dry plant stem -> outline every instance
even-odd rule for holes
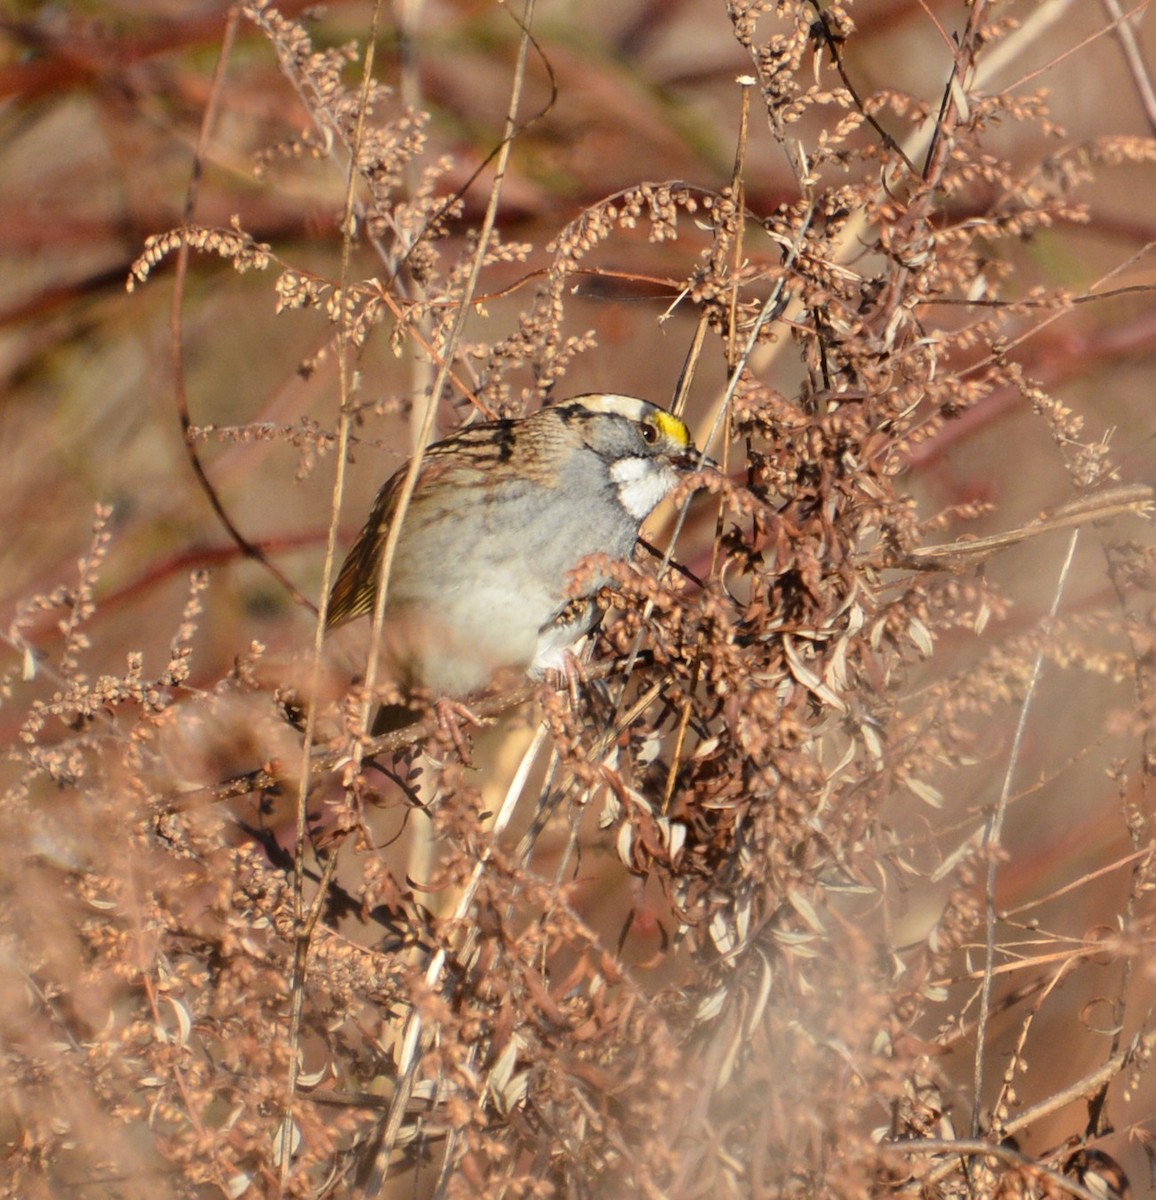
[[[664,686],[661,680],[654,683],[637,698],[629,710],[617,720],[611,722],[589,751],[589,761],[600,763],[619,737],[643,714],[662,692]],[[527,865],[537,839],[560,804],[578,792],[582,786],[579,781],[571,779],[567,792],[541,805],[537,814],[516,848],[515,855],[523,865]],[[563,861],[567,861],[572,851],[576,830],[571,829],[571,843],[567,848]],[[561,879],[561,868],[557,876]]]
[[[400,0],[395,4],[398,20],[399,56],[401,64],[400,77],[400,93],[403,104],[410,109],[420,109],[422,97],[421,78],[413,48],[414,39],[426,0]]]
[[[806,231],[809,227],[813,216],[813,205],[808,205],[795,240],[792,244],[784,261],[783,274],[773,289],[753,323],[745,345],[735,364],[720,402],[716,407],[710,430],[704,439],[698,465],[701,469],[728,413],[740,380],[755,347],[761,330],[777,311],[790,270],[799,254]],[[677,541],[689,511],[689,498],[680,506],[659,571],[660,578],[669,568]],[[623,690],[620,694],[619,706],[642,645],[643,635],[641,630],[635,640],[624,669]],[[648,600],[641,620],[644,627],[653,609],[653,602]]]
[[[985,88],[989,85],[994,75],[1019,57],[1023,47],[1039,43],[1046,31],[1061,20],[1076,0],[1046,0],[1028,16],[1011,36],[986,52],[976,78],[977,87]],[[1041,72],[1035,72],[1017,80],[1009,86],[1008,90],[1018,89]],[[1051,69],[1057,62],[1062,61],[1062,57],[1051,61],[1043,70]],[[1103,34],[1097,33],[1087,40],[1093,40]]]
[[[1081,960],[1090,960],[1103,956],[1105,943],[1092,941],[1080,941],[1071,948],[1055,952],[1021,957],[1014,961],[1004,963],[993,968],[991,976],[1006,976],[1027,970],[1055,964],[1060,975]],[[942,986],[965,979],[982,980],[987,972],[981,967],[973,971],[955,975],[951,978],[937,981]],[[1004,945],[1003,950],[1008,954],[1012,953],[1014,946]],[[1055,986],[1050,978],[1046,983],[1047,987]],[[1004,914],[999,913],[1001,920]]]
[[[527,869],[537,840],[556,810],[560,801],[560,797],[551,798],[551,793],[555,791],[557,775],[561,764],[561,758],[555,745],[546,764],[536,813],[530,825],[515,849],[514,856],[523,869]]]
[[[832,32],[829,18],[821,6],[819,0],[810,0],[815,11],[822,34],[833,63],[845,87],[852,98],[855,106],[865,117],[868,124],[875,132],[884,146],[898,154],[909,170],[914,174],[916,166],[907,157],[902,148],[871,113],[867,111],[862,99],[847,72],[838,38]],[[933,14],[928,12],[934,24],[943,32]]]
[[[498,813],[503,829],[517,809],[525,793],[531,772],[549,736],[549,725],[543,720],[539,724],[529,746],[525,750],[504,797]],[[488,850],[475,869],[469,885],[469,904],[464,904],[465,896],[459,901],[455,917],[460,920],[467,915],[485,864],[489,858]],[[472,959],[477,945],[478,931],[475,925],[468,931],[458,955],[459,961],[468,962]],[[443,1166],[447,1168],[454,1158],[453,1149],[461,1132],[455,1128],[449,1134],[447,1149],[443,1157]],[[486,1073],[484,1085],[479,1091],[479,1098],[490,1093],[496,1063]],[[474,1070],[480,1046],[476,1043],[470,1047],[467,1059],[467,1068]],[[550,779],[558,763],[556,748],[552,748],[545,778]],[[502,831],[495,825],[494,839]],[[513,905],[507,917],[513,918]],[[438,1196],[444,1194],[439,1184]]]
[[[1153,289],[1148,285],[1135,285],[1105,290],[1102,286],[1149,255],[1156,246],[1156,242],[1150,241],[1095,281],[1080,295],[1068,298],[1067,302],[1073,305],[1097,302],[1125,294],[1147,293]],[[1066,307],[1060,306],[1038,322],[1013,338],[1008,339],[1001,352],[1005,355],[1037,336],[1066,315]],[[994,355],[973,364],[963,373],[965,377],[996,361]]]
[[[1128,589],[1117,568],[1115,547],[1105,544],[1104,549],[1109,578],[1116,594],[1133,660],[1133,685],[1137,711],[1150,711],[1150,702],[1154,693],[1153,674],[1156,658],[1149,634],[1150,622],[1135,611],[1128,595]],[[1154,850],[1147,838],[1152,824],[1146,820],[1142,826],[1127,820],[1131,841],[1136,850],[1124,918],[1130,923],[1134,918],[1141,889],[1145,887],[1148,865]],[[1150,780],[1156,768],[1156,757],[1153,752],[1153,730],[1150,722],[1142,733],[1138,781],[1139,793],[1139,812],[1150,812]],[[1126,996],[1133,980],[1134,964],[1130,958],[1125,964],[1116,1006],[1112,1052],[1118,1049],[1124,1026]],[[1127,813],[1127,800],[1122,796],[1122,809]]]
[[[945,90],[940,114],[933,128],[922,174],[923,181],[927,185],[920,198],[907,214],[908,222],[914,216],[920,219],[930,205],[931,198],[940,181],[952,148],[950,133],[967,112],[968,104],[966,97],[973,89],[976,56],[979,45],[979,34],[989,6],[988,0],[975,0],[956,51],[950,79]]]
[[[664,816],[668,815],[674,793],[686,738],[692,714],[692,706],[689,697],[683,704],[671,754],[671,762],[667,775],[660,811]],[[700,665],[697,661],[692,669],[691,694],[696,690],[699,682]]]
[[[1117,22],[1114,21],[1086,37],[1049,61],[1047,64],[1027,73],[1008,86],[1007,91],[1017,90],[1044,74],[1053,70],[1071,56],[1078,53],[1115,30]],[[1052,9],[1046,6],[1037,11],[1034,22],[1040,31],[1055,23],[1067,8],[1071,6],[1073,0],[1054,0]],[[1152,0],[1141,0],[1118,20],[1128,21],[1140,15],[1151,5]],[[1001,62],[1010,56],[1002,55]]]
[[[267,32],[281,59],[283,73],[312,121],[322,135],[328,156],[337,164],[338,160],[337,148],[344,142],[341,121],[324,97],[316,94],[312,87],[306,88],[296,72],[288,66],[286,49],[261,20],[265,0],[256,0],[251,6],[247,4],[251,18]],[[379,239],[366,228],[365,236],[393,275],[396,271],[396,264]],[[349,161],[337,167],[343,179],[356,178],[358,145],[348,145]],[[343,232],[347,233],[350,228],[346,215]],[[372,20],[378,20],[376,5]],[[359,111],[358,130],[362,128],[361,117]],[[355,200],[355,209],[360,207]]]
[[[264,553],[261,548],[246,537],[231,519],[217,490],[209,478],[191,433],[192,424],[183,370],[183,309],[190,251],[187,241],[182,241],[175,261],[173,298],[170,320],[170,346],[174,373],[173,388],[185,452],[195,477],[222,526],[244,555],[262,565],[299,605],[315,611],[312,603],[280,569]],[[201,124],[183,214],[185,227],[193,223],[210,131],[215,123],[225,73],[235,39],[241,15],[240,5],[230,7],[222,38],[221,50],[210,87],[209,97]]]
[[[980,1014],[977,1022],[971,1136],[977,1138],[980,1131],[986,1047],[996,949],[995,933],[997,918],[995,895],[997,864],[994,856],[1000,844],[1003,822],[1012,788],[1012,783],[1019,759],[1028,716],[1043,664],[1044,654],[1042,648],[1035,657],[1025,695],[1021,706],[1000,796],[985,828],[983,846],[989,857],[987,869],[985,907],[985,928],[986,938],[984,972],[980,994]],[[1057,582],[1047,622],[1053,622],[1056,618],[1072,564],[1079,535],[1079,530],[1073,531]]]
[[[1149,71],[1130,19],[1122,13],[1118,0],[1102,0],[1103,6],[1113,21],[1113,30],[1119,43],[1133,80],[1151,130],[1156,134],[1156,94]]]
[[[1048,26],[1060,19],[1073,0],[1052,0],[1043,4],[1022,21],[1019,27],[999,44],[987,50],[982,59],[974,64],[973,88],[982,90],[991,86],[992,77],[1009,62],[1014,61],[1024,47],[1033,45]],[[832,261],[838,264],[847,263],[858,255],[864,242],[870,240],[865,207],[861,207],[852,220],[848,221],[837,242]],[[910,162],[919,157],[935,141],[940,140],[942,113],[927,119],[922,127],[910,134],[898,147],[903,160]],[[786,345],[786,340],[757,347],[750,356],[751,371],[760,376],[767,372]],[[963,50],[941,26],[928,5],[920,0],[925,12],[941,32],[945,43],[956,55],[957,65]],[[796,300],[783,315],[788,316],[797,304]],[[885,180],[879,192],[887,192]],[[933,192],[929,187],[926,194],[929,198]],[[974,28],[974,22],[969,20],[969,28]]]
[[[363,728],[367,726],[383,624],[389,576],[408,505],[415,488],[424,450],[431,438],[437,403],[448,377],[455,350],[471,306],[496,218],[514,135],[524,82],[535,0],[524,0],[518,52],[501,146],[495,165],[495,173],[472,264],[443,352],[415,452],[399,493],[396,511],[383,550],[375,599],[370,654],[366,675],[366,697],[362,711]],[[407,1020],[398,1057],[398,1078],[389,1113],[365,1193],[370,1200],[384,1187],[392,1154],[412,1092],[423,1038],[422,1020],[414,1006]],[[435,987],[444,962],[444,950],[438,949],[426,973],[427,987]],[[481,874],[475,874],[474,880],[463,895],[459,908],[467,912]],[[509,819],[508,813],[495,819],[495,836]],[[355,749],[355,765],[361,760],[361,745]]]
[[[737,318],[739,303],[739,289],[740,271],[743,259],[746,205],[744,174],[749,131],[750,96],[753,84],[743,82],[741,89],[740,123],[731,180],[732,193],[736,208],[735,233],[733,240],[730,266],[732,278],[728,310],[728,330],[725,344],[728,356],[728,369],[734,371],[734,364],[731,360],[738,346]]]
[[[1135,1038],[1127,1048],[1113,1055],[1100,1067],[1036,1104],[1024,1109],[1004,1126],[1004,1137],[1010,1137],[1030,1128],[1042,1118],[1070,1104],[1086,1098],[1109,1083],[1138,1058],[1146,1058],[1156,1051],[1156,1030]]]
[[[305,918],[305,862],[312,751],[316,730],[316,704],[308,705],[296,797],[294,865],[294,917],[296,933],[290,994],[291,1004],[288,1032],[289,1060],[285,1112],[278,1140],[279,1168],[279,1193],[284,1196],[289,1182],[292,1149],[293,1113],[300,1067],[300,1031],[304,1005],[305,979],[310,938],[338,857],[339,847],[334,846],[319,883],[310,919]],[[327,604],[335,560],[342,497],[344,492],[351,427],[350,345],[344,328],[338,328],[340,402],[338,449],[325,560],[323,567],[320,608],[315,628],[309,695],[316,697],[319,693]],[[382,0],[375,0],[363,68],[357,124],[346,181],[340,285],[346,287],[352,252],[353,216],[357,175],[357,149],[363,130],[376,46]]]
[[[439,356],[432,352],[434,337],[433,310],[422,315],[414,332],[430,350],[412,355],[410,367],[410,392],[413,416],[411,420],[411,454],[422,454],[430,438],[428,421],[435,418],[441,390],[434,386],[434,362]],[[422,82],[416,47],[417,36],[426,0],[400,0],[395,6],[399,44],[400,72],[400,95],[404,106],[414,112],[423,108]],[[406,869],[409,879],[429,878],[433,858],[436,835],[427,823],[418,823],[409,845]],[[412,190],[415,172],[413,163],[407,163],[405,169],[406,179]],[[426,289],[410,276],[409,282],[426,299]],[[400,274],[407,260],[408,250],[396,270]],[[418,240],[416,236],[410,240],[410,251]],[[452,346],[448,346],[449,357],[452,361]]]
[[[958,297],[938,297],[925,301],[929,305],[982,309],[1006,309],[1014,307],[1026,310],[1036,309],[1050,312],[1052,321],[1067,314],[1061,309],[1057,315],[1054,311],[1057,305],[1054,297],[1042,297],[1024,296],[1012,301],[1001,299]],[[1129,295],[1147,295],[1156,289],[1154,285],[1136,284],[1079,295],[1065,297],[1066,302],[1076,306]],[[1156,243],[1148,242],[1105,275],[1104,279],[1110,278],[1131,266],[1148,254]],[[1034,329],[1030,331],[1033,336],[1038,330]],[[1102,280],[1091,287],[1098,287]],[[1018,341],[1007,345],[1019,345]]]
[[[957,46],[948,82],[944,90],[939,113],[931,129],[919,188],[898,223],[901,228],[917,230],[925,226],[955,145],[953,134],[958,123],[966,118],[968,107],[967,97],[975,88],[976,60],[979,44],[979,34],[989,5],[987,0],[974,0],[964,32]],[[898,262],[888,281],[886,295],[878,320],[880,328],[893,329],[893,319],[899,313],[911,274],[911,268]]]
[[[291,982],[289,1044],[290,1050],[286,1113],[279,1131],[274,1161],[278,1163],[279,1174],[277,1195],[284,1196],[288,1185],[292,1156],[294,1123],[292,1113],[300,1070],[301,1049],[299,1044],[307,959],[312,937],[326,902],[327,893],[338,863],[340,846],[334,846],[325,861],[309,911],[303,921],[299,909],[295,916],[296,927],[294,946],[293,974]],[[295,879],[295,903],[303,903],[303,886],[298,886]],[[299,853],[295,858],[295,866],[299,866],[303,856]]]
[[[1117,992],[1113,1005],[1111,1054],[1117,1053],[1123,1038],[1128,1005],[1128,998],[1132,991],[1136,962],[1133,956],[1128,956],[1123,963]],[[1151,866],[1152,848],[1146,847],[1135,855],[1126,902],[1122,914],[1122,923],[1126,929],[1135,921],[1137,905],[1146,889],[1146,873]],[[1107,1098],[1107,1084],[1089,1105],[1089,1127],[1098,1130],[1104,1122],[1104,1108]],[[1141,830],[1129,822],[1133,845],[1139,847],[1141,843]],[[1141,779],[1146,782],[1146,772],[1141,768]],[[1126,799],[1121,806],[1126,810]]]
[[[994,1138],[1002,1139],[1003,1115],[1009,1111],[1014,1100],[1014,1089],[1018,1067],[1021,1062],[1030,1032],[1043,1006],[1066,980],[1081,960],[1074,955],[1060,966],[1037,992],[1021,1018],[1020,1026],[996,1100],[992,1107],[991,1131]]]
[[[761,330],[777,311],[791,269],[798,256],[813,216],[813,204],[809,204],[800,225],[799,231],[784,260],[783,272],[753,323],[745,345],[730,372],[727,386],[714,411],[710,429],[703,441],[698,465],[701,470],[726,418],[744,370],[757,344]],[[659,570],[659,577],[663,576],[669,568],[677,541],[689,511],[689,498],[680,507]],[[633,644],[623,672],[623,682],[612,723],[617,722],[626,688],[642,646],[643,634],[641,628]],[[653,610],[653,601],[647,600],[641,621],[644,628]],[[736,149],[736,163],[743,161],[743,150]],[[744,98],[751,85],[743,84]],[[745,133],[746,126],[744,121],[740,133]]]
[[[1103,1193],[1093,1192],[1075,1180],[1053,1169],[1025,1157],[1010,1146],[993,1144],[979,1139],[929,1139],[915,1139],[886,1143],[880,1148],[885,1152],[897,1151],[905,1155],[946,1155],[951,1156],[935,1170],[914,1180],[923,1189],[956,1170],[955,1156],[962,1154],[999,1159],[1014,1165],[1051,1184],[1062,1193],[1077,1197],[1081,1200],[1103,1200]]]
[[[746,207],[745,184],[745,162],[749,131],[751,83],[742,83],[741,88],[740,124],[731,181],[731,187],[737,213],[731,260],[731,274],[735,282],[731,291],[726,344],[729,350],[737,344],[738,281],[742,262]],[[691,347],[678,383],[673,411],[680,416],[686,402],[709,324],[707,315],[704,311],[699,317]],[[675,744],[667,777],[661,809],[664,815],[668,812],[676,781],[686,734],[691,719],[691,703],[688,697],[683,705]],[[660,568],[660,576],[668,569],[679,530],[689,507],[689,501],[681,509],[679,519]],[[716,564],[724,516],[724,506],[720,500],[716,528],[716,535],[712,544],[712,573]],[[704,447],[709,447],[717,433],[717,412],[714,425],[704,440]],[[652,611],[653,603],[648,601],[644,614],[644,623]],[[719,411],[729,414],[730,406],[724,403]],[[724,440],[724,471],[728,445]],[[627,678],[632,667],[628,663]],[[635,649],[642,645],[639,639]]]
[[[413,1089],[413,1078],[420,1059],[419,1051],[423,1032],[422,1021],[414,1007],[407,1020],[398,1057],[398,1077],[387,1120],[364,1191],[365,1200],[371,1200],[380,1194],[388,1176],[389,1164]],[[513,780],[493,821],[492,837],[495,841],[505,829],[515,811],[531,767],[545,738],[546,732],[544,724],[539,729]],[[456,923],[464,920],[468,915],[489,860],[490,852],[487,847],[482,852],[457,903],[451,920]],[[445,948],[439,946],[433,955],[423,978],[424,986],[431,991],[436,988],[447,956]]]
[[[502,143],[496,160],[495,173],[471,268],[463,288],[462,296],[440,357],[431,395],[408,469],[399,492],[395,512],[383,549],[377,584],[365,684],[366,697],[363,703],[361,717],[362,728],[367,729],[373,698],[390,574],[400,535],[421,467],[425,449],[430,443],[439,400],[450,374],[456,346],[468,317],[496,219],[501,192],[513,139],[517,126],[517,113],[521,98],[529,43],[529,24],[532,19],[533,0],[526,0],[523,12],[522,31]],[[360,763],[361,753],[359,749],[355,754],[355,761]]]
[[[1006,1139],[1031,1129],[1037,1122],[1071,1104],[1084,1100],[1112,1082],[1136,1059],[1151,1056],[1156,1049],[1156,1031],[1135,1037],[1129,1047],[1111,1056],[1103,1065],[1036,1104],[1023,1110],[1002,1128],[1002,1137]],[[950,1154],[964,1152],[975,1155],[993,1154],[999,1156],[1014,1152],[1009,1146],[986,1142],[982,1139],[956,1140],[919,1139],[915,1141],[884,1143],[883,1150],[895,1146],[904,1150],[919,1149]],[[924,1185],[933,1185],[956,1171],[959,1165],[952,1159],[947,1159],[919,1181]],[[1075,1181],[1065,1181],[1070,1191]]]
[[[757,352],[757,336],[773,309],[767,306],[755,324],[751,338],[737,364],[727,363],[731,374],[728,383],[710,416],[710,434],[704,441],[704,446],[709,447],[730,407],[743,366],[754,362]],[[745,186],[740,172],[745,161],[747,140],[749,135],[749,101],[752,85],[744,80],[742,84],[742,102],[739,134],[736,146],[735,165],[732,175],[732,188],[740,201],[744,198]],[[732,289],[728,318],[729,334],[726,343],[728,356],[732,355],[738,340],[735,317],[738,300],[739,279],[737,266],[741,261],[740,249],[743,241],[745,205],[739,202]],[[776,301],[784,295],[785,282],[804,242],[804,236],[810,222],[810,211],[801,225],[796,242],[790,247],[783,265],[782,275],[771,295]],[[767,349],[770,358],[776,352],[773,343]]]
[[[421,110],[423,100],[421,78],[415,47],[417,33],[425,4],[423,0],[400,0],[394,5],[397,16],[400,97],[404,106],[413,111]],[[433,379],[432,365],[436,355],[429,351],[424,355],[414,355],[411,364],[411,396],[415,413],[421,413],[421,420],[411,428],[413,453],[420,453],[426,444],[421,436],[428,410],[437,407],[439,391],[431,386]],[[419,324],[427,346],[432,346],[433,326],[432,313],[426,313]],[[407,181],[413,182],[414,165],[408,162],[405,169]],[[396,269],[400,271],[405,261],[404,257]],[[417,241],[416,237],[411,240],[410,250]]]
[[[697,321],[694,335],[676,385],[672,410],[675,415],[682,415],[688,398],[698,360],[700,356],[709,327],[709,316],[703,312]]]
[[[1156,497],[1156,489],[1147,485],[1137,484],[1095,492],[1059,507],[1051,515],[1040,518],[1016,529],[939,546],[917,547],[895,561],[894,565],[917,569],[938,569],[961,570],[987,558],[997,552],[1043,534],[1081,527],[1090,523],[1126,515],[1146,515]]]
[[[1084,294],[1068,298],[1068,303],[1075,305],[1100,301],[1124,292],[1151,291],[1150,287],[1135,288],[1131,287],[1100,291],[1102,285],[1150,253],[1156,243],[1149,242],[1137,252],[1108,272],[1090,286]],[[1005,357],[1013,351],[1039,335],[1066,315],[1067,309],[1061,305],[1034,324],[1007,340],[1001,349],[1001,355]],[[997,362],[997,355],[991,354],[981,358],[960,373],[961,379],[976,374]],[[1005,302],[998,302],[995,307],[1006,307]]]
[[[1078,763],[1086,761],[1092,752],[1102,749],[1108,739],[1107,735],[1101,735],[1077,750],[1053,769],[1041,775],[1030,785],[1014,793],[1009,799],[1008,808],[1039,794],[1067,775]],[[965,859],[971,857],[983,837],[984,827],[981,822],[953,851],[943,857],[942,861],[928,877],[930,882],[939,883],[953,873]],[[972,825],[972,817],[943,830],[943,834],[955,833]],[[1044,901],[1045,897],[1014,910],[1003,910],[1003,916],[1029,909]],[[1085,876],[1055,894],[1061,894],[1080,886],[1090,876]],[[1116,863],[1104,870],[1111,871],[1122,864]],[[1137,856],[1128,856],[1122,863],[1131,862]]]
[[[1001,918],[1006,920],[1050,903],[1059,898],[1100,878],[1122,869],[1130,865],[1134,865],[1149,857],[1152,852],[1146,847],[1137,850],[1103,867],[1085,874],[1070,883],[1015,907],[1001,910]]]

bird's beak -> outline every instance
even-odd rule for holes
[[[718,470],[720,465],[713,459],[693,448],[673,459],[674,466],[679,470],[685,473],[689,473],[706,468]]]

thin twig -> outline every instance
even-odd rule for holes
[[[953,1172],[958,1164],[951,1159],[962,1155],[993,1158],[1009,1163],[1032,1175],[1051,1183],[1064,1192],[1083,1200],[1103,1200],[1103,1193],[1092,1191],[1070,1177],[1027,1157],[1010,1145],[987,1142],[981,1139],[929,1139],[906,1139],[883,1143],[879,1149],[885,1154],[896,1152],[909,1156],[920,1155],[945,1155],[952,1156],[934,1171],[915,1180],[922,1188],[932,1185]]]
[[[1135,85],[1151,131],[1156,135],[1156,90],[1153,86],[1151,75],[1133,28],[1132,17],[1144,6],[1138,5],[1127,17],[1122,13],[1118,0],[1102,0],[1103,6],[1113,20],[1113,31],[1119,43]]]
[[[382,553],[375,599],[370,655],[366,676],[366,698],[362,710],[362,726],[367,726],[378,656],[375,651],[381,641],[389,577],[406,512],[417,482],[425,447],[430,443],[438,400],[447,380],[455,349],[469,314],[496,219],[524,85],[535,0],[524,0],[519,43],[501,149],[496,160],[494,177],[471,268],[463,287],[461,300],[447,337],[429,405],[417,440],[418,452],[413,456],[399,492],[396,509]],[[414,1006],[402,1034],[397,1063],[398,1073],[394,1097],[364,1193],[368,1200],[380,1194],[385,1185],[390,1162],[414,1086],[423,1038],[423,1021]],[[434,988],[444,962],[444,950],[438,951],[426,972],[426,985]],[[476,872],[462,899],[471,903],[480,875]],[[360,742],[355,751],[355,762],[361,755]]]
[[[984,833],[983,845],[988,857],[985,900],[985,948],[984,971],[980,992],[980,1013],[977,1023],[971,1125],[971,1137],[977,1137],[981,1128],[983,1087],[986,1061],[988,1025],[991,1008],[992,985],[995,966],[997,913],[995,895],[997,868],[996,854],[1000,845],[1003,823],[1012,789],[1014,775],[1019,764],[1027,722],[1044,662],[1044,651],[1042,646],[1035,656],[1026,692],[1022,702],[999,797],[989,818]],[[1047,622],[1055,622],[1074,558],[1080,530],[1074,530],[1071,536],[1067,552],[1058,577]]]
[[[170,350],[173,367],[173,393],[182,435],[182,443],[193,474],[222,526],[244,555],[258,563],[276,579],[297,604],[315,612],[315,607],[284,572],[271,561],[260,547],[245,536],[229,514],[219,493],[209,477],[191,432],[192,424],[183,368],[183,314],[185,289],[191,252],[187,241],[182,241],[177,252],[173,295],[170,317]],[[221,42],[221,49],[211,82],[209,96],[202,119],[185,200],[183,223],[186,227],[193,224],[210,133],[215,123],[221,99],[225,74],[237,33],[241,14],[240,4],[230,6]]]
[[[300,1068],[299,1038],[304,1009],[305,983],[309,945],[315,918],[305,915],[305,860],[308,826],[308,798],[312,773],[312,749],[316,733],[317,704],[308,705],[295,804],[294,893],[294,918],[296,931],[290,993],[291,1006],[288,1030],[289,1058],[285,1111],[279,1138],[279,1192],[284,1195],[289,1183],[293,1127],[293,1108]],[[337,456],[322,581],[320,608],[315,628],[311,667],[310,696],[316,697],[320,691],[323,645],[330,584],[334,568],[342,497],[344,493],[352,420],[350,401],[352,389],[348,338],[344,328],[338,329],[338,365],[341,396]],[[363,66],[357,118],[346,181],[340,282],[343,290],[347,282],[352,253],[354,211],[357,175],[357,149],[363,134],[383,0],[375,0]],[[318,912],[338,854],[335,846],[318,887],[313,912]]]
[[[1114,31],[1114,22],[1095,31],[1051,58],[1047,63],[1024,74],[1005,87],[1008,93],[1021,90],[1029,83],[1055,69],[1072,56],[1083,52],[1090,46]],[[1075,0],[1050,0],[1050,3],[1041,5],[1029,19],[1035,27],[1036,39],[1049,26],[1059,21]],[[1152,0],[1141,0],[1126,13],[1122,14],[1119,20],[1128,21],[1138,16],[1151,5]]]
[[[1091,493],[1056,509],[1052,514],[1041,517],[1018,528],[987,536],[959,540],[949,544],[915,548],[889,561],[888,566],[916,569],[936,569],[961,570],[973,566],[999,551],[1045,534],[1084,526],[1091,523],[1126,515],[1147,516],[1156,497],[1156,488],[1141,483]]]

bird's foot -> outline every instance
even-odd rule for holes
[[[463,726],[482,727],[483,722],[465,703],[446,697],[441,697],[435,701],[434,710],[436,715],[440,740],[455,747],[463,763],[470,764],[471,758],[469,746],[463,733]]]

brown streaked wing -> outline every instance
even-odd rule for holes
[[[405,467],[390,477],[378,492],[368,519],[349,550],[330,592],[326,629],[335,628],[349,621],[372,612],[383,541],[395,508],[397,495],[405,475]]]
[[[524,420],[502,420],[468,427],[427,448],[417,486],[422,490],[437,480],[451,490],[477,486],[494,469],[502,470],[509,461],[515,474],[553,486],[557,475],[551,463],[555,443],[565,436],[562,430],[553,427],[556,418],[545,409]],[[331,591],[326,626],[329,630],[373,611],[382,550],[396,507],[396,500],[407,469],[403,467],[387,480],[377,494],[369,518],[347,554]]]
[[[382,550],[396,509],[397,498],[409,464],[395,472],[378,491],[368,519],[348,552],[331,590],[326,622],[326,629],[332,629],[364,615],[371,614],[374,606]],[[442,477],[451,469],[455,454],[463,442],[478,440],[479,427],[474,427],[428,447],[424,455],[417,487],[422,488],[432,480]],[[473,458],[481,458],[475,450]]]

